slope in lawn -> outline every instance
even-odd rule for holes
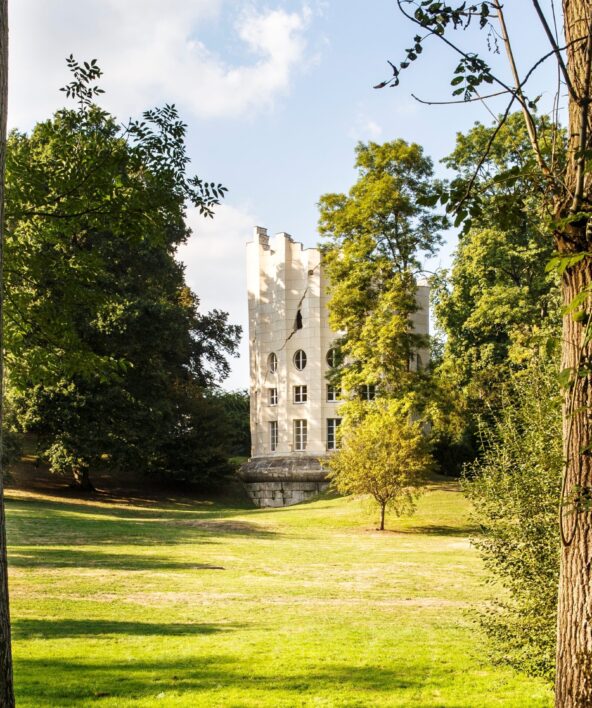
[[[466,504],[453,483],[432,485],[414,517],[391,522],[391,532],[377,533],[356,500],[324,499],[288,509],[252,510],[191,501],[147,505],[85,502],[12,491],[8,505],[12,603],[14,622],[17,696],[20,706],[331,706],[551,706],[551,694],[544,684],[489,663],[482,637],[476,632],[468,610],[487,599],[480,562],[468,543]]]

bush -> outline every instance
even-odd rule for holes
[[[464,487],[474,506],[474,518],[483,533],[474,539],[493,581],[499,583],[507,592],[480,617],[484,628],[493,639],[500,657],[518,669],[552,680],[554,674],[557,590],[559,573],[560,540],[557,520],[562,466],[561,405],[556,371],[549,366],[535,364],[517,374],[503,390],[503,404],[492,426],[482,428],[483,453],[480,459],[466,466]]]

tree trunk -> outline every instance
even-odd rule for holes
[[[379,530],[383,531],[385,527],[385,518],[386,504],[381,502],[380,507],[381,514],[380,517],[380,525]]]
[[[7,97],[8,55],[8,17],[7,0],[0,0],[0,708],[11,708],[15,705],[14,698],[9,604],[6,536],[2,464],[1,460],[3,416],[3,282],[4,206],[4,176],[6,144]]]
[[[592,705],[592,527],[588,496],[592,486],[592,456],[581,453],[582,448],[592,441],[592,381],[589,376],[575,381],[567,392],[563,423],[564,457],[566,464],[561,519],[563,541],[559,590],[556,704],[562,708]],[[571,314],[564,317],[563,336],[562,369],[577,369],[585,359],[579,352],[584,326],[574,321]],[[568,270],[563,281],[564,302],[568,302],[587,285],[592,284],[592,265],[586,261]],[[591,352],[588,345],[586,353]]]
[[[563,418],[563,430],[565,469],[561,516],[562,536],[561,568],[559,584],[556,707],[567,708],[592,706],[592,509],[592,456],[587,448],[592,442],[592,374],[574,377],[566,395]],[[590,87],[590,61],[592,57],[592,11],[589,0],[563,0],[564,20],[568,59],[568,72],[572,86],[569,102],[569,129],[568,162],[565,178],[566,196],[557,210],[559,218],[591,210],[591,175],[585,173],[580,155],[583,149],[589,149],[592,123],[589,107]],[[589,344],[583,345],[586,327],[592,331],[592,323],[575,322],[572,314],[564,315],[562,345],[562,369],[581,370],[590,368],[592,349]],[[586,215],[557,231],[556,238],[558,250],[565,252],[591,252],[590,216]],[[587,258],[565,272],[562,282],[563,303],[568,304],[581,291],[592,284],[592,260]],[[592,317],[589,298],[586,307],[587,316]]]
[[[82,491],[91,492],[96,491],[90,479],[89,470],[86,468],[79,469],[73,470],[73,474],[75,482],[75,486]]]

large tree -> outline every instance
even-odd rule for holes
[[[546,230],[545,204],[522,116],[514,112],[501,127],[477,124],[465,134],[458,134],[455,150],[443,162],[457,173],[453,181],[457,190],[466,189],[495,131],[497,136],[475,181],[481,199],[482,209],[473,219],[470,227],[461,233],[450,272],[440,274],[434,283],[435,316],[445,335],[444,359],[441,370],[451,376],[473,405],[469,406],[476,414],[495,409],[500,384],[506,381],[512,370],[526,364],[538,348],[549,345],[549,337],[559,339],[560,318],[555,275],[546,271],[546,265],[552,254],[552,246]],[[538,132],[550,138],[549,126],[537,119]],[[545,145],[545,154],[551,151],[551,139]],[[554,149],[561,150],[561,133]],[[517,170],[513,178],[506,177],[511,169]]]
[[[562,550],[558,618],[556,705],[564,707],[592,705],[592,461],[589,451],[592,441],[592,369],[589,363],[592,357],[592,228],[592,172],[589,167],[592,141],[592,7],[589,0],[563,0],[563,39],[538,0],[531,0],[533,22],[539,23],[549,43],[533,66],[520,72],[500,0],[493,0],[476,5],[435,2],[431,0],[397,0],[400,11],[420,29],[403,62],[393,67],[393,77],[377,86],[400,83],[400,72],[418,58],[428,37],[444,43],[459,60],[453,80],[453,94],[463,100],[484,100],[484,87],[491,86],[494,94],[509,97],[503,119],[516,105],[521,109],[531,148],[552,218],[547,230],[559,255],[555,261],[561,276],[561,291],[565,309],[562,340],[562,380],[567,384],[563,424],[564,468],[561,517]],[[548,75],[550,87],[557,87],[556,107],[565,91],[568,107],[568,147],[566,163],[544,154],[534,115],[537,97],[528,95],[528,81],[536,69],[551,58],[558,70]],[[501,43],[507,57],[507,76],[492,68],[483,52],[463,49],[453,36],[454,30],[465,30],[472,21],[487,31],[487,46],[495,48]],[[478,192],[471,189],[451,195],[458,223],[479,211]]]
[[[396,140],[381,145],[375,143],[359,144],[356,149],[356,166],[359,171],[359,178],[348,194],[326,194],[320,198],[319,232],[322,238],[323,261],[328,279],[329,321],[334,331],[343,333],[340,344],[342,357],[335,371],[336,377],[349,392],[363,385],[379,385],[383,394],[392,395],[404,392],[409,377],[411,357],[426,343],[425,338],[413,331],[412,316],[416,309],[416,276],[421,269],[420,257],[435,253],[441,241],[440,230],[446,226],[446,219],[423,204],[433,198],[436,189],[432,163],[419,145]]]
[[[42,452],[55,470],[71,472],[81,485],[90,488],[89,469],[106,463],[113,470],[128,468],[160,472],[180,468],[173,456],[193,436],[194,460],[203,459],[196,451],[214,443],[211,435],[199,436],[209,399],[203,391],[228,373],[227,355],[235,351],[240,328],[228,325],[225,312],[200,313],[198,298],[185,286],[183,266],[175,260],[175,250],[191,234],[185,223],[186,203],[192,203],[208,215],[225,190],[186,175],[185,128],[172,105],[145,112],[142,121],[123,126],[93,103],[100,71],[94,62],[81,65],[69,59],[74,81],[65,89],[79,101],[79,110],[62,109],[51,119],[37,125],[30,134],[14,132],[8,141],[6,272],[8,291],[6,309],[9,398],[21,429],[37,433]],[[187,477],[194,477],[195,465],[186,468]]]

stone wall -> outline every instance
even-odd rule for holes
[[[295,456],[289,457],[268,457],[252,458],[240,468],[239,474],[250,497],[255,504],[260,507],[276,507],[287,506],[309,500],[328,488],[326,472],[322,467],[319,458],[311,456]]]

